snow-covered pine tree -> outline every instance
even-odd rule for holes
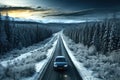
[[[115,29],[114,30],[115,25],[113,24],[112,24],[110,32],[109,41],[108,48],[109,53],[110,52],[115,48],[113,47],[114,41],[114,37],[115,39],[114,35]]]
[[[92,38],[93,40],[94,30],[95,28],[93,24],[90,26],[90,30],[91,28],[89,35],[90,33],[90,44],[89,42],[90,46],[93,45]]]
[[[99,49],[99,24],[96,23],[95,28],[94,34],[92,40],[93,45],[95,46],[98,51]]]
[[[88,31],[89,33],[88,29],[88,25],[86,25],[84,33],[84,45],[89,45],[87,44],[88,40],[88,33],[89,35]]]
[[[9,17],[7,12],[6,14],[4,26],[7,37],[7,39],[10,43],[10,34],[11,36],[10,31],[10,22]]]
[[[5,52],[3,51],[7,51],[8,47],[7,49],[8,42],[7,37],[4,26],[1,13],[0,14],[0,53]]]
[[[99,43],[99,49],[102,50],[103,44],[102,45],[103,39],[103,38],[105,27],[103,23],[99,23],[100,28],[99,33],[99,41],[100,45]]]
[[[87,44],[89,48],[90,44],[91,38],[90,40],[91,37],[91,33],[90,35],[91,31],[91,26],[88,26],[88,37]]]
[[[119,35],[118,40],[117,48],[120,49],[120,37]]]
[[[102,49],[104,53],[105,54],[108,50],[109,37],[109,22],[107,21],[106,20],[104,24],[105,26],[105,31],[103,37],[103,43],[102,41],[103,45],[103,48]]]
[[[86,26],[84,24],[82,31],[82,41],[81,41],[84,45],[85,39],[85,32]]]

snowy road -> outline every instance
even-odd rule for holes
[[[39,80],[82,80],[82,78],[80,77],[78,72],[72,62],[68,55],[66,50],[63,44],[63,42],[61,38],[62,37],[60,37],[57,44],[53,57],[45,70],[44,69],[43,76],[39,78],[41,79]],[[60,56],[61,55],[65,56],[69,64],[68,70],[63,72],[58,72],[54,71],[53,67],[53,63],[54,59],[56,56]]]

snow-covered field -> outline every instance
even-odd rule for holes
[[[25,48],[24,46],[21,50],[19,49],[15,49],[11,51],[5,53],[5,55],[0,56],[0,62],[3,61],[8,60],[12,60],[14,58],[19,56],[23,54],[34,50],[39,48],[43,46],[48,42],[50,41],[52,37],[51,37],[47,39],[38,43],[32,45]]]
[[[28,50],[23,51],[23,50],[20,52],[27,52],[25,53],[19,54],[21,55],[14,58],[11,58],[9,61],[8,59],[0,62],[0,80],[31,80],[35,78],[36,78],[37,74],[38,76],[38,71],[40,75],[40,72],[44,67],[52,56],[52,54],[54,50],[57,43],[58,37],[58,33],[54,34],[52,38],[51,39],[51,40],[44,45],[43,44],[37,48],[38,47],[34,48],[30,47],[32,48],[31,51],[28,52]]]
[[[76,67],[83,79],[84,80],[120,80],[120,66],[119,61],[120,59],[118,53],[119,55],[120,51],[118,50],[119,51],[114,51],[110,54],[112,55],[107,55],[107,56],[102,54],[98,54],[94,46],[89,47],[89,48],[86,46],[85,46],[82,44],[81,43],[77,44],[72,40],[64,35],[65,34],[60,35],[62,36],[63,41],[65,45],[66,50],[68,51],[69,55],[71,58]]]

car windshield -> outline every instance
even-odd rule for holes
[[[66,62],[65,58],[56,58],[56,62]]]

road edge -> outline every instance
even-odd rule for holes
[[[59,37],[59,36],[58,34],[58,39],[52,44],[54,45],[53,48],[52,52],[50,53],[51,55],[47,57],[46,63],[44,63],[44,64],[40,71],[36,74],[34,79],[32,80],[41,80],[43,76],[43,75],[45,72],[47,68],[47,67],[51,60],[54,54],[53,54],[57,45]]]
[[[80,61],[79,63],[75,57],[74,57],[73,53],[68,47],[63,37],[63,32],[61,32],[61,35],[60,35],[62,39],[63,43],[63,44],[65,48],[68,53],[68,54],[71,59],[71,60],[79,73],[79,74],[82,78],[84,80],[100,80],[97,78],[95,78],[91,76],[88,76],[85,72],[87,71],[80,70],[83,68],[80,68],[84,66],[81,66]]]

